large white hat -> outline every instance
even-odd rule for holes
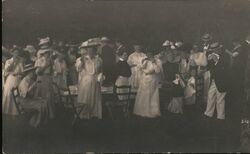
[[[39,42],[39,46],[41,46],[45,44],[48,44],[50,42],[50,38],[48,37],[44,38],[41,38]]]
[[[79,47],[79,49],[84,48],[94,47],[100,45],[100,44],[96,42],[92,39],[90,39],[84,42],[82,42],[82,43]]]
[[[171,46],[171,42],[168,40],[167,40],[161,45],[164,47]]]
[[[109,38],[104,36],[104,37],[101,38],[101,41],[110,41],[110,39]]]

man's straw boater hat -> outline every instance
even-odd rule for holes
[[[212,51],[216,51],[222,48],[224,46],[219,43],[220,42],[216,42],[212,44],[211,43],[209,50]]]

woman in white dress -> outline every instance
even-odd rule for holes
[[[84,72],[84,73],[81,77],[78,86],[78,90],[79,88],[77,102],[80,103],[85,104],[85,106],[83,110],[80,115],[80,118],[87,119],[95,118],[102,119],[102,111],[101,84],[99,78],[100,73],[101,75],[102,69],[102,61],[96,54],[96,46],[99,44],[93,43],[89,41],[87,44],[82,44],[81,48],[86,48],[87,50],[87,55],[81,58],[81,65],[79,65]]]
[[[148,53],[146,58],[142,60],[141,61],[140,67],[143,73],[140,79],[141,80],[139,88],[137,92],[137,94],[134,109],[134,114],[139,116],[152,118],[157,117],[161,115],[160,111],[159,92],[159,77],[161,70],[161,62],[159,59],[155,59],[152,54],[153,53]]]
[[[142,45],[141,45],[138,43],[137,42],[135,46],[134,44],[134,49],[135,49],[134,53],[133,53],[129,56],[127,61],[131,68],[132,75],[131,76],[130,81],[130,85],[131,85],[133,89],[138,89],[139,87],[139,83],[141,79],[142,73],[142,71],[139,65],[140,65],[142,59],[143,59],[147,56],[141,51],[143,50]]]
[[[13,97],[11,92],[12,88],[17,87],[21,80],[21,74],[23,70],[23,64],[22,60],[20,56],[20,52],[21,52],[19,48],[14,48],[13,51],[13,56],[12,58],[7,60],[6,62],[4,71],[7,78],[5,83],[4,88],[2,100],[2,110],[3,114],[10,115],[18,115],[18,112],[14,103]]]

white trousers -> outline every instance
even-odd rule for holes
[[[204,114],[207,116],[212,117],[214,113],[215,108],[216,106],[217,114],[217,118],[220,119],[225,119],[225,97],[226,93],[225,92],[221,93],[220,93],[216,87],[216,85],[213,79],[212,81],[208,91],[208,100],[206,110]]]

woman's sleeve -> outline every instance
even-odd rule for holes
[[[129,55],[127,62],[129,65],[130,66],[135,65],[134,61],[133,60],[133,56]]]
[[[154,66],[154,69],[156,73],[158,73],[162,72],[163,68],[162,70],[162,62],[160,60],[156,59],[156,61],[153,66]]]

